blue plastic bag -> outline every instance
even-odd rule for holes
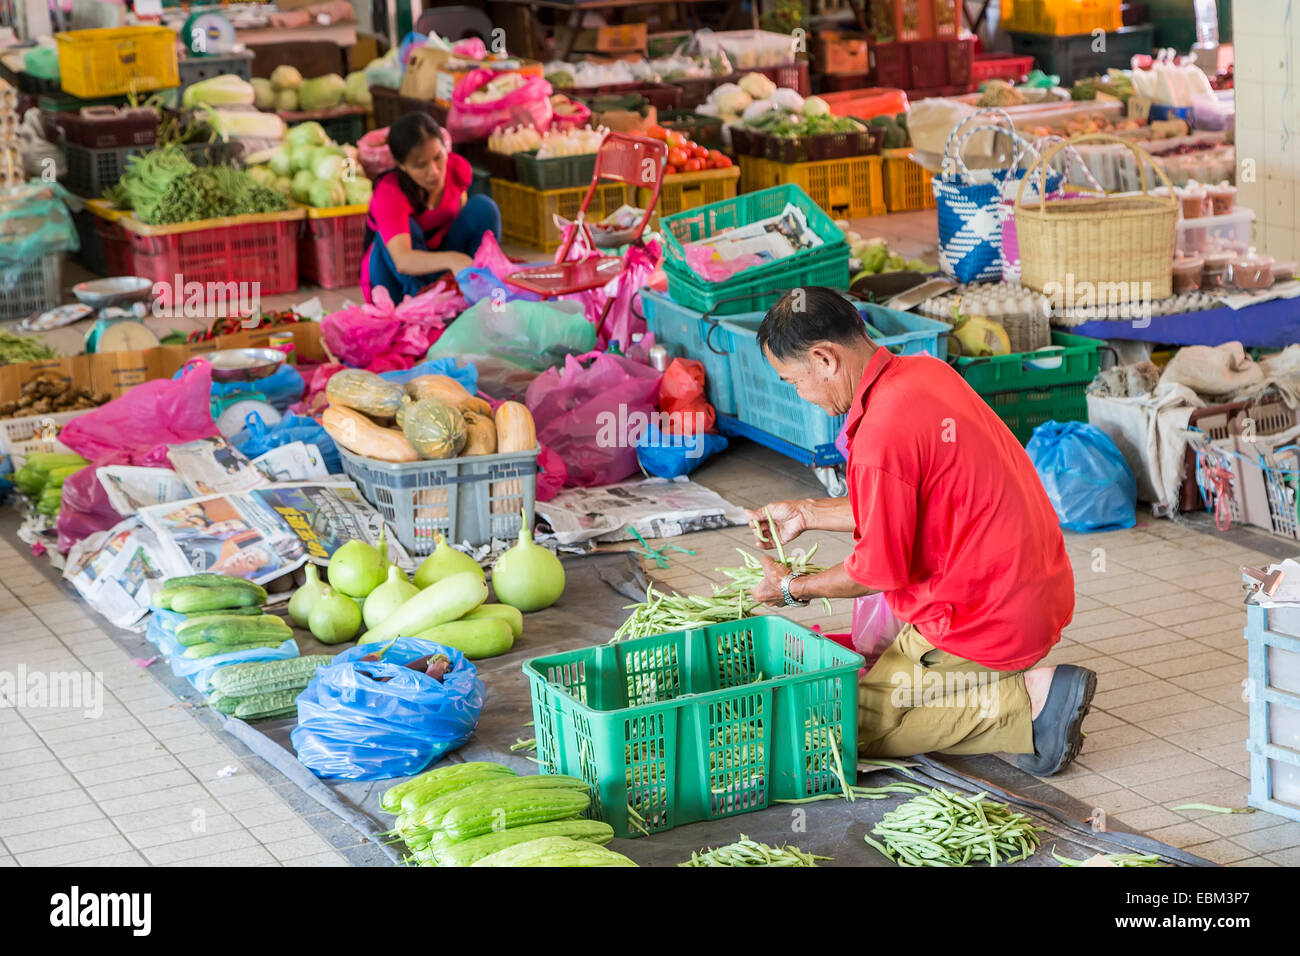
[[[275,448],[297,441],[314,445],[320,450],[321,458],[330,474],[343,474],[341,460],[333,439],[316,420],[308,416],[286,415],[275,427],[268,427],[256,411],[249,413],[246,418],[246,427],[230,439],[232,445],[249,459],[253,459]]]
[[[248,649],[196,659],[184,658],[186,647],[180,643],[175,634],[175,628],[186,620],[185,614],[155,608],[151,613],[145,636],[169,661],[174,674],[185,678],[197,690],[205,694],[209,689],[211,677],[219,667],[237,663],[295,658],[299,656],[299,649],[294,638],[289,638],[277,647]]]
[[[500,279],[489,268],[469,266],[456,273],[456,281],[463,297],[472,305],[485,298],[495,295],[495,301],[501,302],[517,300],[532,301],[541,301],[541,297],[537,294],[511,286]]]
[[[221,383],[213,382],[210,394],[216,399],[239,393],[257,392],[266,397],[266,401],[282,413],[291,405],[301,400],[306,388],[306,384],[300,372],[292,365],[284,363],[270,376],[252,381],[241,381]],[[181,369],[173,375],[173,380],[178,380],[185,370]]]
[[[321,778],[384,779],[418,773],[446,753],[463,745],[476,730],[484,700],[484,687],[473,664],[459,651],[427,640],[399,636],[378,662],[360,662],[360,658],[382,650],[384,643],[355,646],[337,655],[332,663],[320,669],[298,698],[298,725],[290,735],[300,761]],[[441,683],[404,664],[435,652],[448,656],[452,667]]]
[[[656,424],[650,423],[636,444],[639,463],[650,474],[663,478],[674,478],[691,473],[705,460],[728,447],[728,440],[719,434],[701,433],[684,435],[662,434]]]
[[[447,376],[458,382],[472,395],[477,393],[478,375],[475,365],[471,362],[460,365],[457,358],[450,356],[425,361],[405,370],[397,370],[381,373],[381,378],[399,385],[404,385],[411,380],[422,375],[435,374]]]
[[[1135,526],[1136,480],[1129,466],[1110,437],[1095,426],[1078,421],[1062,422],[1050,421],[1036,427],[1026,449],[1064,529],[1079,532],[1089,532],[1129,528]]]

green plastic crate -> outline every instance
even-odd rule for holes
[[[785,290],[803,286],[825,286],[842,290],[847,289],[849,280],[847,246],[839,250],[829,250],[826,255],[805,259],[797,275],[735,284],[731,282],[711,283],[699,281],[693,274],[666,263],[664,269],[670,298],[679,304],[699,312],[709,312],[718,317],[754,312],[764,312],[777,302]]]
[[[1105,344],[1099,340],[1057,331],[1052,331],[1052,345],[1061,347],[1059,352],[1026,352],[981,358],[956,358],[956,367],[970,386],[981,395],[1028,389],[1046,389],[1069,383],[1090,382],[1100,371],[1100,348]],[[1056,369],[1036,368],[1029,361],[1060,354],[1061,365]]]
[[[772,801],[839,792],[835,755],[852,778],[857,756],[857,676],[863,657],[791,621],[771,615],[566,652],[530,660],[522,666],[530,687],[541,772],[578,775],[590,785],[592,804],[587,815],[608,823],[621,838],[645,835],[632,821],[629,808],[641,817],[640,826],[652,834],[693,822],[717,819],[766,808]]]
[[[811,230],[823,240],[822,245],[767,264],[747,269],[731,279],[707,285],[718,290],[726,290],[720,297],[730,296],[751,286],[773,289],[787,289],[799,285],[830,284],[813,280],[805,275],[816,268],[828,256],[843,257],[847,268],[848,246],[843,233],[829,216],[796,184],[783,184],[690,209],[660,219],[660,230],[664,235],[665,264],[683,275],[690,271],[685,259],[684,244],[710,237],[725,230],[767,219],[781,214],[788,204],[793,204],[802,211]],[[758,306],[738,311],[753,311]]]
[[[573,156],[562,156],[539,160],[535,151],[515,153],[513,157],[516,181],[527,187],[543,191],[568,188],[587,187],[592,181],[597,157],[595,153]]]
[[[1049,421],[1088,421],[1086,394],[1087,383],[1082,382],[1045,389],[1028,389],[1017,391],[981,394],[1022,445],[1027,444],[1037,426]]]

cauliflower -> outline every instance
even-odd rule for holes
[[[755,120],[774,109],[774,104],[771,100],[761,99],[753,102],[743,111],[742,116],[743,121],[748,123]]]
[[[755,73],[750,73],[741,78],[739,85],[742,90],[755,100],[762,100],[771,97],[777,90],[775,83],[763,74]]]
[[[741,114],[753,102],[753,98],[739,86],[733,83],[726,83],[717,87],[710,96],[708,102],[714,105],[720,114]]]
[[[802,112],[805,117],[810,117],[829,116],[831,112],[829,106],[825,100],[816,96],[805,98],[803,105]]]

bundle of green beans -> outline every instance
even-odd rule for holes
[[[1158,855],[1148,855],[1133,853],[1123,854],[1104,854],[1104,858],[1116,866],[1125,867],[1160,867],[1164,866]],[[1087,861],[1060,856],[1053,848],[1052,855],[1063,867],[1083,867]]]
[[[693,852],[690,860],[678,864],[679,867],[738,867],[761,866],[790,867],[815,867],[818,860],[830,860],[834,858],[815,855],[790,846],[774,847],[754,841],[742,833],[740,841],[715,849],[707,849],[701,852]]]
[[[1011,810],[1007,805],[986,802],[984,793],[969,797],[934,788],[885,814],[872,831],[883,843],[866,836],[864,841],[901,866],[966,866],[981,860],[994,867],[1000,862],[1016,862],[1032,855],[1040,842],[1038,834],[1043,828],[1034,826],[1029,817]]]

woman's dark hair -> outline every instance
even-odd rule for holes
[[[760,349],[765,348],[775,358],[782,360],[801,355],[819,342],[827,341],[845,345],[857,344],[864,340],[870,342],[862,315],[839,291],[826,287],[806,287],[790,290],[768,311],[756,334]]]
[[[431,138],[443,139],[443,129],[433,117],[423,111],[407,112],[393,122],[389,129],[387,144],[396,163],[404,163],[413,150]],[[404,170],[397,168],[383,175],[395,174],[402,192],[417,215],[423,210],[429,198],[426,190],[415,182]]]

